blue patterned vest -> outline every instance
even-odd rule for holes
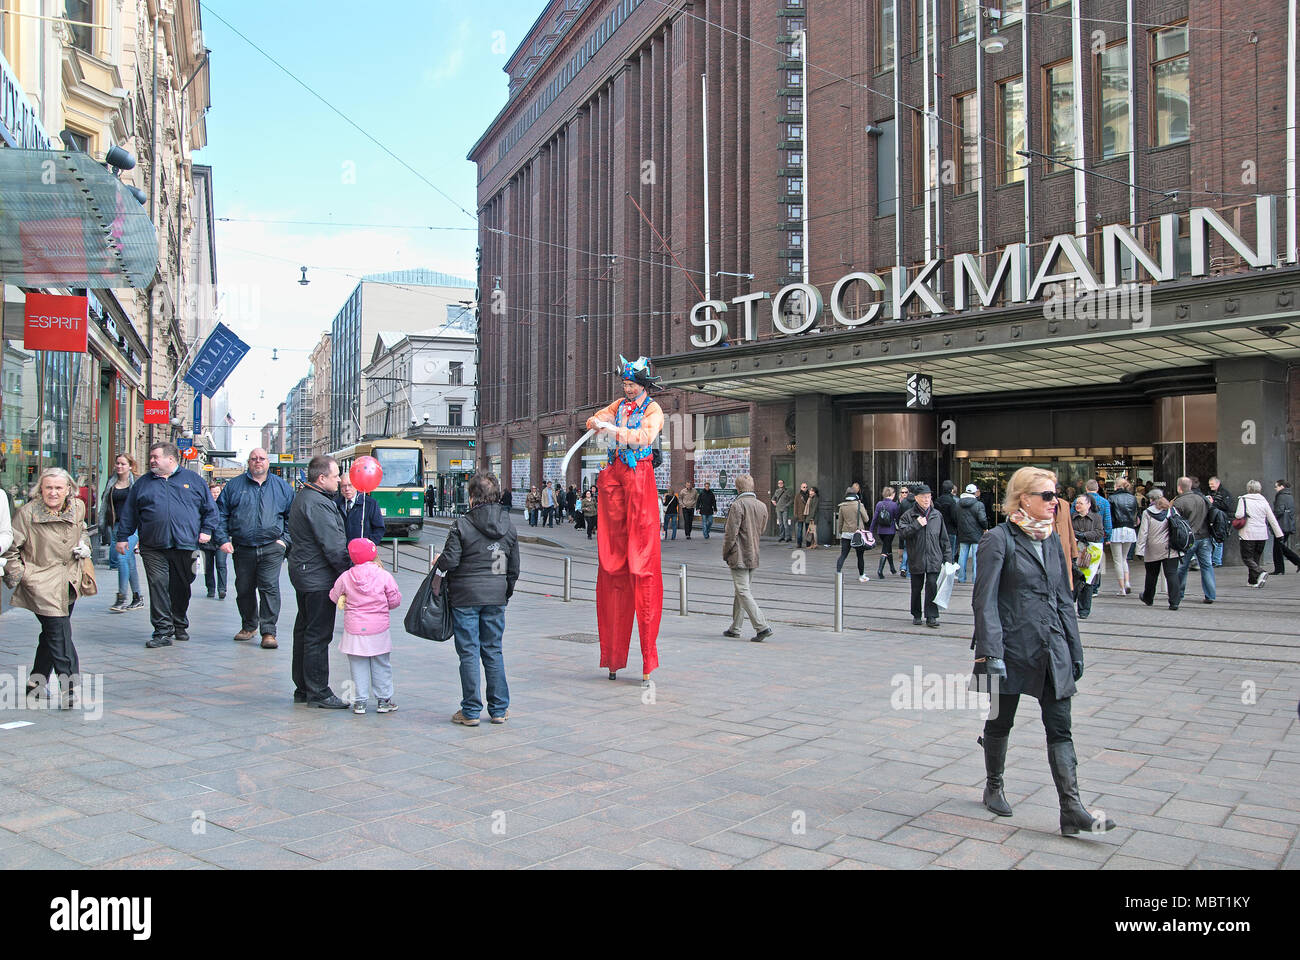
[[[613,447],[608,451],[608,464],[612,465],[616,459],[621,459],[631,469],[635,470],[638,462],[653,457],[653,448],[649,446],[638,448],[619,446]],[[614,421],[616,426],[636,429],[640,427],[643,413],[651,401],[648,390],[641,403],[634,406],[625,424],[622,420],[627,401],[620,403]]]

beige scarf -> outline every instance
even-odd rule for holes
[[[1009,516],[1009,520],[1021,528],[1023,532],[1036,541],[1045,541],[1054,531],[1054,522],[1050,520],[1039,520],[1031,518],[1022,510],[1018,510]]]

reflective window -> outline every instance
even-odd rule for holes
[[[1072,60],[1044,68],[1044,101],[1046,105],[1044,124],[1045,153],[1074,162],[1074,126],[1073,65]],[[1063,164],[1049,162],[1046,169],[1048,174],[1071,169]]]
[[[1127,42],[1121,42],[1104,49],[1097,57],[1098,97],[1098,153],[1103,159],[1128,153],[1131,148],[1129,140],[1129,97],[1127,64],[1128,56]]]
[[[1024,161],[1018,151],[1025,150],[1025,107],[1023,78],[1017,77],[998,85],[998,132],[999,152],[998,175],[1000,184],[1008,184],[1021,181],[1024,177]]]
[[[1190,96],[1188,34],[1186,26],[1179,26],[1153,32],[1152,71],[1152,141],[1154,146],[1163,146],[1187,141],[1190,137]]]

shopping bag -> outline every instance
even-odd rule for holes
[[[1091,584],[1096,576],[1100,571],[1103,554],[1103,548],[1101,544],[1092,542],[1084,542],[1079,545],[1082,547],[1081,566],[1083,577],[1086,583]]]
[[[934,602],[941,609],[947,610],[949,604],[959,568],[956,563],[948,562],[944,563],[939,575],[937,590]]]
[[[433,584],[438,573],[431,569],[418,589],[404,619],[404,626],[407,633],[426,639],[441,642],[448,640],[453,635],[451,609],[447,595],[447,587],[444,582],[438,595],[433,592]]]

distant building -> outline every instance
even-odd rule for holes
[[[367,437],[398,436],[422,440],[425,446],[426,474],[471,472],[476,421],[475,401],[477,378],[472,312],[467,330],[463,325],[445,325],[413,333],[380,332],[376,338],[370,361],[363,372],[367,382],[364,420]]]
[[[332,368],[331,355],[331,334],[325,331],[310,355],[310,371],[312,378],[313,408],[312,443],[312,455],[325,454],[335,448],[330,445],[331,387]]]
[[[286,426],[287,434],[284,452],[292,455],[295,461],[307,461],[311,459],[314,437],[313,430],[314,408],[314,378],[310,375],[301,379],[289,393],[286,402]]]
[[[330,450],[336,450],[356,442],[366,430],[363,426],[363,366],[380,330],[401,333],[430,329],[441,323],[448,327],[447,309],[472,300],[474,285],[467,280],[426,270],[408,270],[369,276],[359,283],[333,321],[331,329],[330,410]],[[459,312],[453,319],[455,323],[463,323]]]

